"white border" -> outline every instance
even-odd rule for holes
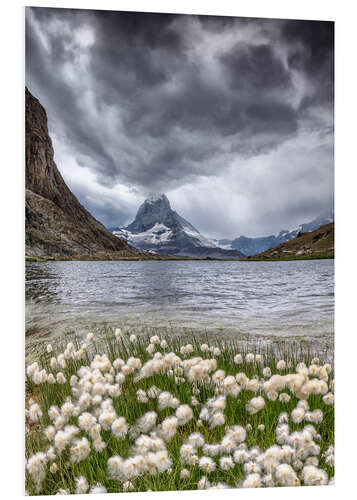
[[[295,498],[303,497],[352,498],[355,481],[355,451],[357,447],[355,425],[356,412],[355,379],[355,360],[357,349],[355,321],[356,297],[355,287],[357,280],[354,253],[357,249],[356,212],[356,156],[357,128],[355,124],[357,79],[356,66],[356,10],[354,0],[269,0],[251,0],[244,2],[221,0],[209,4],[204,0],[123,0],[119,1],[99,0],[44,1],[24,2],[20,0],[8,0],[1,8],[1,113],[0,117],[1,137],[1,265],[2,343],[1,376],[2,384],[1,427],[2,433],[1,450],[2,498],[20,498],[23,494],[23,395],[24,389],[23,362],[24,344],[23,340],[24,310],[23,290],[24,272],[23,258],[24,250],[23,240],[24,138],[23,128],[24,82],[24,5],[55,7],[88,8],[161,12],[190,13],[260,17],[334,20],[336,24],[336,214],[336,354],[337,388],[337,478],[335,487],[255,490],[231,490],[218,493],[228,499],[233,497],[270,499],[290,497]],[[134,500],[139,497],[145,499],[170,497],[180,500],[191,497],[192,492],[121,494],[120,498]],[[215,498],[217,491],[195,492],[196,498]],[[104,499],[109,497],[100,495]]]

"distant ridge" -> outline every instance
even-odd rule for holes
[[[330,223],[322,226],[311,232],[299,233],[296,238],[285,242],[260,254],[248,257],[248,259],[255,260],[272,260],[276,259],[281,260],[290,259],[313,258],[334,258],[334,223]]]
[[[326,224],[332,223],[334,220],[334,213],[332,211],[325,214],[320,215],[310,222],[300,224],[297,228],[290,230],[281,230],[279,234],[260,237],[247,237],[242,235],[232,240],[227,239],[213,240],[214,243],[218,246],[229,249],[235,249],[243,253],[248,256],[258,254],[264,251],[277,246],[286,241],[294,239],[301,232],[311,232]]]
[[[67,186],[62,177],[54,161],[54,153],[51,139],[48,133],[47,118],[46,111],[37,99],[26,89],[26,195],[26,256],[71,256],[84,254],[88,256],[100,254],[105,258],[113,255],[132,256],[141,254],[125,241],[114,236],[82,206]]]

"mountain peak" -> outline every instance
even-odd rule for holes
[[[239,258],[244,256],[235,250],[223,250],[218,248],[210,241],[206,238],[189,222],[182,217],[175,211],[171,208],[170,203],[166,195],[162,193],[156,194],[151,195],[143,202],[139,208],[134,221],[125,228],[114,230],[113,233],[119,237],[123,237],[135,247],[157,253],[163,253],[175,255],[222,258]]]
[[[145,201],[145,202],[150,203],[162,202],[166,203],[170,205],[169,201],[167,197],[164,193],[153,193],[148,196],[148,197]]]

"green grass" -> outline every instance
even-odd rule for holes
[[[330,259],[334,259],[334,253],[328,252],[324,253],[316,253],[309,255],[293,255],[283,254],[277,258],[269,257],[250,256],[245,260],[250,261],[282,261],[305,260],[309,260]]]
[[[172,471],[156,475],[145,474],[132,481],[135,491],[182,490],[196,489],[198,481],[204,474],[197,465],[190,467],[180,462],[180,447],[190,433],[200,431],[208,443],[216,443],[222,439],[226,426],[238,424],[244,426],[251,424],[252,430],[247,432],[246,443],[248,447],[258,446],[263,450],[276,443],[275,432],[280,412],[292,412],[299,400],[288,389],[283,390],[292,396],[288,403],[266,400],[265,408],[253,416],[246,411],[246,403],[253,397],[259,394],[264,395],[263,390],[256,394],[243,389],[236,398],[228,396],[225,412],[226,424],[211,430],[206,424],[198,427],[197,423],[199,412],[208,399],[215,395],[213,384],[202,386],[198,398],[200,403],[199,407],[192,407],[195,416],[188,424],[179,428],[177,433],[166,447],[173,462]],[[26,394],[40,405],[43,415],[40,424],[29,424],[26,436],[26,458],[39,451],[47,451],[49,444],[43,434],[43,429],[52,423],[47,413],[50,406],[55,405],[61,406],[71,394],[69,379],[81,366],[89,364],[96,353],[106,353],[112,362],[118,357],[125,360],[132,356],[139,357],[143,363],[152,357],[144,350],[149,342],[149,335],[139,337],[136,344],[129,343],[129,331],[119,343],[108,329],[93,342],[84,358],[79,361],[69,360],[63,372],[68,382],[62,385],[45,383],[37,386],[26,376]],[[97,483],[104,485],[109,493],[123,491],[122,484],[109,478],[107,474],[107,461],[113,454],[128,458],[133,442],[128,436],[124,439],[117,439],[108,431],[102,431],[102,436],[107,446],[101,453],[92,450],[88,458],[77,464],[71,462],[68,448],[55,460],[59,468],[58,472],[51,474],[48,469],[40,494],[56,494],[60,487],[75,493],[75,479],[81,475],[85,476],[91,486]],[[172,377],[158,374],[134,383],[135,374],[126,377],[121,396],[112,399],[117,415],[125,417],[129,425],[135,423],[136,419],[148,411],[157,411],[160,423],[166,416],[174,414],[174,409],[158,410],[157,399],[149,399],[148,403],[139,403],[136,399],[136,390],[141,389],[147,390],[153,385],[172,394],[179,399],[181,404],[191,404],[193,385],[187,381],[177,384]],[[257,374],[262,379],[262,369],[268,365],[275,374],[277,360],[284,359],[290,368],[280,374],[292,373],[297,363],[303,361],[309,366],[314,355],[310,350],[294,349],[291,345],[281,343],[278,348],[260,347],[255,351],[264,355],[264,364],[242,362],[239,366],[233,363],[233,356],[239,352],[245,355],[245,351],[234,340],[224,341],[217,340],[206,342],[221,348],[221,355],[217,357],[217,369],[223,369],[228,376],[243,372],[250,378]],[[310,411],[319,408],[324,412],[323,422],[315,426],[321,437],[320,467],[328,471],[329,477],[333,477],[335,471],[324,463],[322,455],[329,446],[334,443],[334,407],[324,404],[321,395],[309,396]],[[234,488],[244,479],[243,465],[237,465],[227,473],[218,467],[216,471],[207,475],[211,482],[222,481]],[[207,340],[193,336],[189,338],[166,338],[170,347],[165,352],[175,351],[181,358],[179,347],[189,341],[194,346],[194,352],[187,357],[201,356],[203,359],[212,355],[200,352],[200,345]],[[46,353],[45,342],[37,345],[36,354],[40,367],[51,373],[50,359],[55,353]],[[26,488],[30,495],[37,494],[32,479],[26,472]],[[307,423],[295,424],[289,419],[290,431],[301,430]],[[71,333],[70,338],[76,349],[80,348],[81,340]],[[65,342],[54,345],[56,356],[65,349]],[[190,476],[184,480],[180,476],[180,472],[184,467],[190,470]],[[71,417],[68,423],[77,426],[77,417]],[[258,430],[259,423],[266,425],[263,432]],[[77,437],[87,435],[82,430]],[[164,352],[159,346],[158,351]]]

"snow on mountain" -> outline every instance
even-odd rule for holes
[[[325,214],[320,215],[310,222],[301,224],[296,228],[289,230],[282,230],[279,234],[262,237],[251,238],[244,236],[240,236],[232,240],[214,240],[216,244],[222,248],[233,248],[243,253],[248,256],[257,254],[279,245],[285,241],[289,241],[297,237],[299,233],[305,233],[314,231],[323,225],[328,224],[334,221],[334,213],[332,211]]]
[[[211,241],[206,238],[190,223],[173,210],[168,199],[165,194],[150,195],[139,208],[134,221],[125,228],[118,228],[113,230],[113,234],[124,239],[138,249],[173,255],[186,256],[196,256],[202,258],[208,257],[217,258],[240,258],[244,256],[241,253],[233,249],[226,250],[218,247]]]

